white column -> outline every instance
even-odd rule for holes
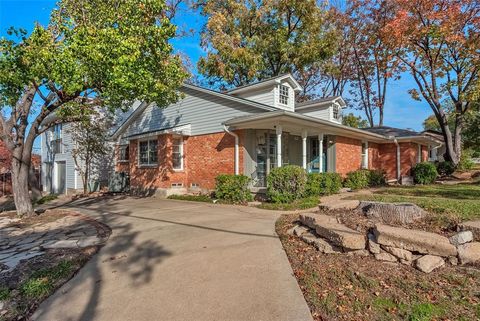
[[[323,172],[323,140],[324,136],[323,134],[319,134],[318,136],[319,146],[319,172]]]
[[[282,127],[281,125],[277,125],[276,127],[277,143],[277,167],[281,167],[282,165]]]
[[[307,168],[307,132],[306,130],[302,130],[302,164],[304,169],[306,170]]]

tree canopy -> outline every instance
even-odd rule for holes
[[[52,12],[49,26],[35,25],[30,35],[21,30],[9,29],[10,37],[0,39],[0,137],[13,155],[12,173],[15,201],[19,214],[32,214],[32,208],[25,176],[30,165],[30,155],[35,137],[57,123],[74,120],[87,114],[93,106],[107,106],[111,109],[120,108],[137,99],[155,103],[161,107],[179,99],[178,88],[187,76],[180,58],[174,55],[169,41],[175,34],[175,27],[167,17],[167,9],[164,0],[61,0]]]
[[[221,81],[225,87],[244,85],[256,81],[285,73],[294,73],[300,80],[308,76],[308,72],[311,68],[331,55],[335,49],[335,33],[326,21],[326,10],[314,0],[299,1],[273,0],[260,1],[256,0],[207,0],[202,6],[202,14],[208,17],[208,21],[202,33],[202,45],[207,51],[207,56],[200,59],[198,64],[199,70],[204,75],[212,82]]]

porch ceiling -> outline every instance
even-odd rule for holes
[[[275,111],[266,113],[233,119],[226,122],[225,125],[230,126],[234,129],[275,129],[278,125],[282,126],[282,131],[301,136],[303,130],[306,130],[308,136],[312,136],[322,134],[326,134],[337,135],[371,141],[380,143],[391,142],[391,140],[384,136],[367,132],[362,130],[338,124],[333,123],[329,121],[298,114],[293,112],[285,111]]]

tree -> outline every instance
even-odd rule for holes
[[[327,58],[335,51],[335,34],[326,22],[326,14],[324,8],[314,0],[299,1],[273,0],[260,1],[256,0],[207,0],[202,6],[202,14],[208,17],[208,21],[202,33],[202,46],[207,52],[207,56],[200,59],[198,65],[199,71],[209,79],[212,84],[220,80],[225,87],[238,86],[286,73],[292,73],[301,76],[308,71],[311,66]]]
[[[350,113],[348,114],[343,116],[342,120],[342,124],[350,127],[357,128],[365,128],[369,126],[369,125],[368,121],[364,119],[360,116],[356,116],[352,113]]]
[[[393,13],[393,8],[390,4],[390,1],[382,0],[356,0],[350,2],[345,14],[349,17],[348,18],[344,28],[348,28],[350,47],[352,48],[351,61],[353,71],[353,75],[350,82],[353,101],[357,104],[357,108],[364,111],[370,126],[383,126],[384,120],[384,111],[387,88],[388,81],[398,76],[398,63],[394,57],[394,50],[386,44],[381,35],[382,30],[389,18]],[[374,120],[378,114],[378,121]]]
[[[91,180],[92,175],[100,175],[101,163],[108,162],[107,158],[111,158],[113,151],[112,145],[109,141],[109,130],[112,124],[112,118],[106,111],[95,111],[88,117],[83,120],[70,124],[68,131],[70,134],[74,145],[71,152],[76,168],[82,179],[83,187],[83,193],[87,194],[89,190],[88,185]]]
[[[480,2],[476,0],[395,0],[391,3],[395,6],[395,15],[388,21],[383,29],[383,39],[388,42],[392,48],[397,48],[395,55],[410,72],[415,80],[417,88],[409,91],[413,98],[419,100],[423,98],[431,108],[440,126],[446,146],[446,160],[458,164],[460,160],[462,145],[462,134],[465,124],[465,117],[471,107],[472,91],[478,83],[479,79],[478,75],[480,66]],[[448,112],[448,106],[453,106],[453,129],[449,127]]]
[[[36,137],[58,123],[77,120],[90,112],[94,106],[107,106],[111,109],[122,108],[136,99],[155,103],[161,107],[177,100],[180,94],[177,90],[187,76],[179,57],[172,55],[172,46],[168,43],[175,34],[175,28],[166,17],[166,8],[163,0],[60,0],[51,15],[51,21],[47,27],[36,25],[30,35],[21,30],[10,29],[10,37],[0,39],[0,96],[1,102],[0,137],[12,154],[12,174],[14,199],[18,215],[33,215],[33,209],[28,188],[28,174],[33,143]]]
[[[435,115],[430,115],[430,116],[426,118],[423,122],[423,126],[424,130],[430,130],[437,131],[441,131],[441,128]]]

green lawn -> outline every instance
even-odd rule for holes
[[[459,184],[457,185],[436,185],[393,187],[387,187],[377,190],[373,195],[365,195],[355,196],[356,199],[386,202],[410,202],[418,205],[431,213],[443,216],[447,215],[455,217],[461,221],[480,218],[480,184]]]

